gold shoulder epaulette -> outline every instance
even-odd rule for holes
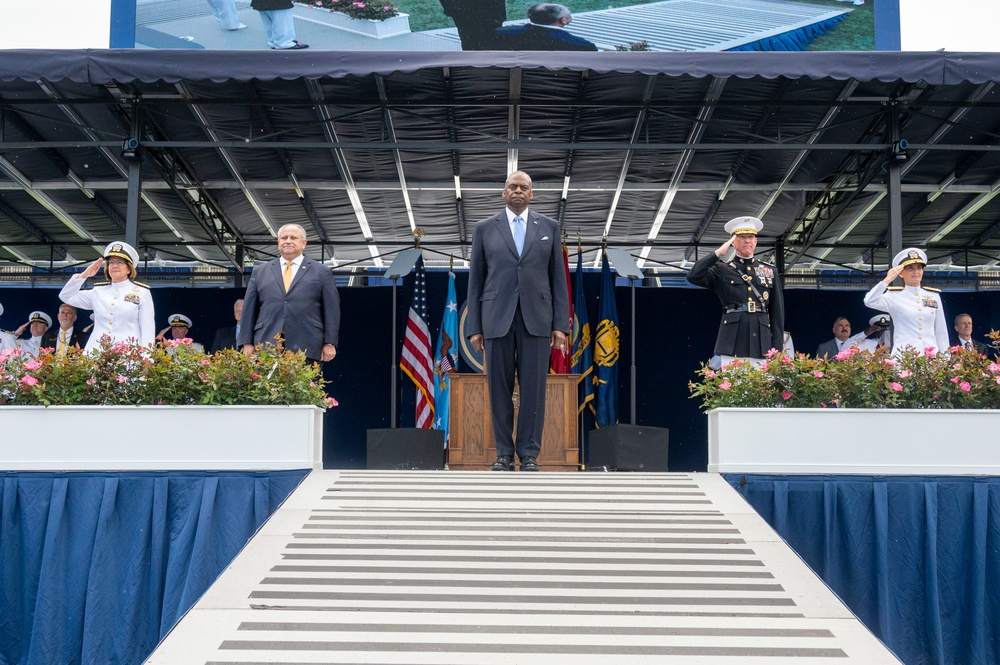
[[[14,335],[13,331],[11,331],[4,329],[0,329],[0,333],[5,334],[11,335],[13,336]]]
[[[147,284],[135,281],[132,282],[138,286],[148,289],[150,288]]]
[[[112,283],[109,281],[105,281],[103,282],[98,282],[94,284],[95,288],[97,286],[104,286],[109,285]]]
[[[896,286],[891,286],[887,287],[887,290],[892,291],[898,291],[903,290],[904,287]]]
[[[927,286],[923,287],[926,290],[938,293],[941,293],[941,289],[932,287],[925,287]]]

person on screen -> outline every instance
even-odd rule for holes
[[[251,0],[251,7],[258,12],[265,31],[269,47],[273,50],[293,50],[306,49],[310,46],[296,40],[296,36],[292,10],[293,4],[291,0]]]
[[[502,27],[495,30],[495,49],[500,50],[533,51],[598,51],[597,45],[583,38],[569,33],[565,28],[573,20],[570,11],[565,5],[550,3],[539,3],[530,7],[527,12],[529,23]]]
[[[238,16],[238,11],[235,4],[235,0],[207,0],[212,9],[213,14],[215,18],[219,23],[221,28],[226,31],[236,31],[245,29],[249,26],[240,22]]]
[[[505,0],[440,0],[445,15],[452,19],[457,29],[463,50],[488,50],[492,48],[496,29],[502,26],[506,18],[506,5]]]

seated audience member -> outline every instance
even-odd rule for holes
[[[956,345],[983,355],[988,354],[989,350],[986,344],[980,341],[972,339],[972,335],[973,323],[971,315],[965,313],[961,313],[954,318],[954,329],[957,334],[957,338]]]
[[[74,306],[63,303],[59,308],[57,315],[59,327],[48,330],[42,340],[42,347],[55,349],[57,355],[64,356],[69,348],[81,349],[86,345],[89,335],[75,326],[77,318],[77,311]]]
[[[42,344],[42,339],[46,332],[52,324],[52,318],[47,314],[40,311],[33,311],[29,317],[29,322],[20,326],[15,332],[15,337],[19,337],[27,327],[31,337],[27,339],[20,339],[16,342],[26,355],[33,357],[37,357]]]
[[[842,350],[851,345],[851,325],[848,319],[843,316],[839,316],[834,321],[832,330],[835,338],[819,344],[816,353],[816,357],[831,357],[835,356]]]
[[[16,337],[13,332],[4,329],[0,329],[0,351],[4,351],[9,349],[13,349],[17,347]],[[3,307],[0,303],[0,317],[3,313]]]
[[[242,313],[243,303],[243,299],[237,299],[234,305],[234,314],[236,322],[236,326],[221,328],[217,330],[211,349],[212,353],[227,349],[237,349],[236,340],[240,330],[239,323]]]
[[[573,20],[569,10],[565,5],[550,3],[539,3],[530,7],[527,12],[529,23],[497,27],[494,48],[498,50],[525,51],[598,51],[597,45],[583,38],[570,33],[564,28]]]
[[[192,325],[191,319],[182,314],[172,314],[168,319],[169,325],[160,331],[156,337],[157,341],[163,342],[167,340],[165,334],[169,329],[170,333],[170,339],[177,340],[181,340],[189,337],[189,332]],[[203,352],[203,345],[193,341],[189,346],[193,351]]]

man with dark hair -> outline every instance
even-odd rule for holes
[[[496,49],[501,50],[536,51],[598,51],[597,46],[588,40],[570,33],[564,29],[573,20],[570,11],[565,5],[550,3],[539,3],[529,8],[527,12],[530,23],[501,27],[496,30]]]
[[[454,22],[460,38],[463,50],[488,50],[494,48],[493,44],[496,29],[502,26],[506,18],[506,5],[505,0],[440,0],[445,15],[449,16]]]

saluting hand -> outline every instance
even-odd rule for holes
[[[104,261],[104,258],[99,258],[92,263],[80,274],[83,279],[87,279],[96,275],[99,271]]]
[[[715,251],[716,256],[720,258],[724,257],[729,250],[736,238],[733,234],[728,240]]]
[[[886,277],[882,280],[887,284],[889,284],[894,280],[901,274],[905,266],[899,266],[888,269]]]

